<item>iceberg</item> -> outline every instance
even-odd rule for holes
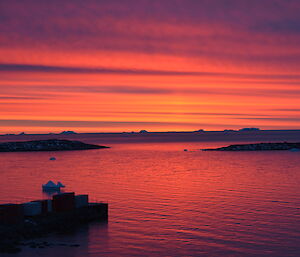
[[[62,187],[60,188],[64,188],[66,186],[64,185],[60,182],[57,182],[57,186]]]
[[[60,189],[65,187],[65,185],[64,185],[60,182],[59,181],[56,185],[53,181],[49,180],[47,183],[42,185],[42,189],[45,191],[60,191]]]

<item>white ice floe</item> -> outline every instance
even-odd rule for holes
[[[57,182],[57,184],[56,184],[52,181],[51,180],[49,181],[45,184],[42,185],[43,190],[47,191],[51,190],[55,190],[59,191],[60,189],[65,187],[66,186],[61,183],[62,182]]]

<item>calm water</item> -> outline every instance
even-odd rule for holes
[[[208,147],[200,143],[163,143],[159,144],[116,144],[110,149],[70,152],[0,153],[0,203],[25,201],[48,197],[41,192],[41,184],[50,179],[59,180],[67,185],[66,191],[74,191],[78,193],[89,193],[91,200],[104,201],[109,203],[109,222],[90,224],[66,235],[53,235],[45,239],[52,242],[79,243],[80,247],[57,246],[44,249],[33,249],[24,247],[23,251],[16,256],[144,256],[300,256],[300,195],[299,191],[300,173],[300,153],[280,151],[260,152],[207,152],[195,151],[183,152],[184,148],[194,149]],[[57,161],[49,161],[50,156],[55,156]],[[213,143],[219,147],[224,143]]]

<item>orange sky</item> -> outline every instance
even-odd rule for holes
[[[153,131],[196,130],[200,129],[213,130],[234,129],[244,127],[259,127],[263,129],[300,129],[300,34],[299,1],[236,1],[183,1],[179,0],[153,1],[88,1],[73,1],[59,2],[19,1],[0,2],[0,133],[17,133],[23,131],[28,133],[57,132],[64,130],[74,130],[78,132],[93,132],[138,131],[142,129]]]

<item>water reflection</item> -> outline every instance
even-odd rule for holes
[[[100,253],[104,253],[108,251],[103,251],[103,249],[109,249],[109,244],[108,221],[104,222],[94,222],[89,224],[85,224],[77,228],[72,229],[64,232],[63,233],[53,234],[46,237],[30,240],[23,242],[25,246],[21,246],[22,250],[21,252],[13,255],[11,254],[1,254],[1,257],[9,257],[13,256],[20,257],[52,257],[56,256],[73,257],[78,257],[89,256],[89,253],[95,250],[94,246],[96,241],[97,245],[102,246],[98,249],[102,249]],[[41,248],[39,247],[45,245],[47,246]]]
[[[59,189],[61,190],[42,190],[43,198],[46,199],[52,199],[53,196],[59,194],[67,192],[64,190]]]

